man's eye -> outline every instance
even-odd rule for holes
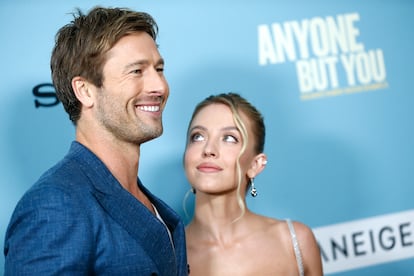
[[[130,72],[133,74],[141,74],[142,72],[142,70],[140,69],[135,69]]]
[[[164,67],[160,67],[156,68],[156,71],[159,72],[164,72]]]

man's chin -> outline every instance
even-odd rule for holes
[[[146,133],[148,134],[144,136],[146,137],[141,137],[143,138],[139,140],[139,142],[140,144],[150,141],[159,137],[163,134],[163,130],[162,128],[158,130],[151,133]]]

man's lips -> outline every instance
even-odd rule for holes
[[[159,112],[160,110],[160,105],[156,104],[158,105],[137,105],[136,108],[142,111],[149,112]]]

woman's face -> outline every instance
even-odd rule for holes
[[[184,158],[184,165],[187,177],[192,186],[197,190],[197,193],[222,194],[237,190],[238,180],[236,166],[238,157],[242,148],[242,137],[233,120],[231,109],[223,104],[211,104],[200,110],[191,123],[188,134],[187,141],[187,145]],[[241,186],[243,194],[246,188],[247,182],[247,173],[252,164],[255,155],[253,151],[253,140],[250,138],[250,142],[240,160],[242,176],[242,181]],[[241,113],[241,117],[247,128],[249,138],[253,137],[250,125],[246,116]]]

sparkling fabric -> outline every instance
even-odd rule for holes
[[[300,250],[296,235],[294,227],[290,219],[287,219],[286,221],[288,225],[292,240],[294,250],[296,258],[300,276],[304,276],[304,271],[301,253]]]

